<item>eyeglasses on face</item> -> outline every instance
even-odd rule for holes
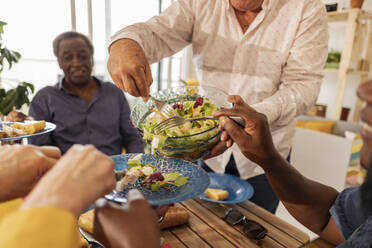
[[[260,241],[266,237],[268,230],[260,224],[255,221],[247,219],[244,215],[237,210],[235,209],[229,208],[225,213],[225,215],[221,218],[224,220],[229,224],[232,226],[240,224],[243,225],[243,233],[249,238],[254,240],[255,241]]]

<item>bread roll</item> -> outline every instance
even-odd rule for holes
[[[189,218],[189,214],[183,207],[177,206],[173,206],[175,207],[170,207],[165,215],[163,220],[160,224],[160,228],[162,229],[175,226],[181,225],[187,223]]]

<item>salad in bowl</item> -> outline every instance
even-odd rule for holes
[[[146,103],[141,102],[134,106],[131,116],[131,120],[135,127],[141,131],[144,141],[148,146],[153,154],[157,154],[169,157],[179,158],[190,161],[194,161],[201,158],[207,154],[219,141],[221,133],[218,128],[219,121],[211,119],[187,122],[182,125],[170,128],[166,128],[159,133],[154,132],[155,126],[173,115],[178,115],[185,118],[212,117],[213,113],[222,107],[230,107],[231,105],[227,100],[227,94],[221,90],[210,86],[181,86],[165,90],[152,95],[157,99],[167,101],[174,110],[166,114],[159,111],[151,100]]]

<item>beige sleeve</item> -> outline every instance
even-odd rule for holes
[[[150,64],[156,62],[165,57],[171,56],[179,51],[186,46],[191,43],[194,21],[194,11],[193,11],[196,0],[180,0],[175,2],[159,16],[155,16],[146,22],[137,23],[124,28],[115,33],[111,38],[111,44],[120,39],[126,38],[134,40],[142,47]]]

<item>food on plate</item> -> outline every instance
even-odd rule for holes
[[[3,124],[2,127],[2,129],[5,133],[7,138],[8,137],[13,137],[20,136],[28,134],[23,131],[23,130],[11,127],[7,125]]]
[[[0,131],[0,138],[5,138],[21,136],[26,135],[34,134],[40,132],[44,129],[46,125],[46,121],[36,121],[34,122],[24,123],[16,122],[10,125],[8,124],[2,124],[2,131]]]
[[[95,233],[94,232],[94,209],[92,209],[79,216],[78,222],[78,226],[87,232],[91,234]]]
[[[46,124],[45,121],[35,121],[37,122],[27,123],[18,123],[18,122],[11,125],[12,128],[18,129],[23,131],[27,134],[33,134],[41,131],[45,128]]]
[[[79,216],[78,222],[78,226],[85,231],[93,235],[94,231],[94,209],[92,209]],[[90,246],[87,240],[79,233],[80,234],[79,247],[84,248],[90,247]]]
[[[225,200],[228,196],[228,191],[219,189],[211,188],[207,188],[204,193],[209,198],[213,200],[220,201],[221,201]]]
[[[153,156],[158,152],[166,156],[170,154],[164,154],[162,150],[163,147],[194,147],[199,145],[205,145],[207,141],[216,136],[219,132],[217,128],[214,132],[206,132],[209,130],[218,126],[219,122],[218,120],[206,120],[187,122],[182,125],[170,128],[165,128],[161,133],[155,133],[154,127],[161,122],[174,115],[178,115],[187,118],[192,118],[212,116],[214,112],[218,110],[218,106],[210,101],[208,98],[199,97],[194,101],[182,101],[172,104],[173,111],[170,116],[163,113],[156,109],[152,110],[153,114],[149,115],[146,120],[142,125],[144,133],[144,140],[151,144],[151,149]],[[181,139],[174,139],[178,137],[185,137]]]
[[[79,246],[77,247],[84,248],[88,248],[92,247],[90,246],[88,241],[79,233],[80,237],[79,235],[80,239],[79,240]]]
[[[4,138],[8,137],[6,132],[4,131],[0,131],[0,138]]]
[[[22,112],[18,110],[11,110],[13,111],[9,112],[6,118],[6,121],[11,122],[22,122],[26,120],[29,120],[30,118]]]
[[[117,183],[116,186],[116,190],[121,191],[129,187],[136,185],[143,187],[147,187],[154,191],[161,189],[159,188],[169,189],[170,186],[180,187],[187,183],[188,177],[181,176],[179,172],[169,173],[163,173],[157,170],[157,168],[151,164],[145,164],[141,163],[142,155],[140,154],[127,161],[129,168],[125,170],[116,172]]]
[[[139,171],[137,170],[131,170],[127,171],[123,171],[125,172],[123,178],[117,182],[116,189],[120,191],[124,190],[127,186],[135,184],[140,175]]]

